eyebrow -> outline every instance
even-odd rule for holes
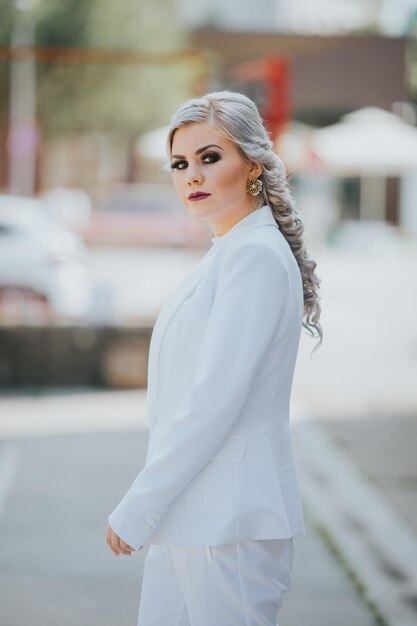
[[[201,153],[210,147],[216,147],[222,150],[224,149],[222,148],[216,144],[209,144],[197,150],[195,153],[197,155]],[[185,159],[185,156],[181,155],[172,155],[172,158],[178,158]]]

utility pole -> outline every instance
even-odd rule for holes
[[[34,195],[35,185],[36,161],[39,145],[39,128],[36,121],[36,65],[33,51],[35,40],[31,10],[40,4],[41,0],[14,0],[15,8],[11,41],[12,56],[10,66],[11,73],[10,80],[10,104],[8,146],[9,158],[9,191],[16,194],[30,196]]]

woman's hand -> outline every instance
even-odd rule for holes
[[[121,553],[127,555],[132,555],[130,554],[136,550],[130,546],[126,543],[112,530],[109,525],[106,532],[106,541],[108,545],[115,555],[117,556]],[[139,550],[143,548],[143,544],[139,549]]]

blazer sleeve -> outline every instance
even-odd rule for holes
[[[172,418],[158,437],[158,443],[147,464],[137,476],[125,496],[109,517],[109,525],[125,542],[137,549],[150,537],[154,529],[173,501],[194,477],[212,458],[234,425],[245,403],[258,368],[273,342],[285,332],[289,319],[288,297],[290,284],[287,270],[274,251],[261,244],[244,243],[225,251],[220,270],[214,299],[196,363],[192,388],[185,396],[181,409]]]

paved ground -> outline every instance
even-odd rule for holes
[[[12,487],[3,506],[0,542],[0,601],[2,626],[52,626],[58,624],[65,626],[126,626],[135,624],[136,605],[138,601],[143,557],[122,559],[111,554],[105,542],[106,515],[116,503],[117,497],[126,486],[126,478],[134,472],[137,458],[141,462],[144,452],[145,436],[136,433],[75,434],[35,437],[14,442],[17,458],[17,468]],[[0,452],[5,453],[9,444],[4,443]]]
[[[50,624],[101,626],[118,624],[127,626],[135,623],[145,551],[132,557],[114,558],[103,540],[107,515],[127,487],[136,470],[143,465],[147,438],[145,430],[108,433],[59,434],[2,441],[0,456],[3,460],[3,478],[6,472],[5,463],[9,463],[9,491],[4,497],[1,523],[0,550],[0,598],[2,626],[46,626]],[[309,522],[309,534],[297,538],[293,585],[282,611],[280,626],[305,624],[321,626],[333,623],[334,618],[342,626],[367,626],[374,623],[341,566],[327,549]]]
[[[398,421],[396,425],[396,440],[387,446],[393,424],[382,419],[373,424],[375,432],[370,439],[370,424],[365,420],[363,424],[358,420],[352,428],[338,420],[304,420],[292,426],[304,501],[313,523],[328,547],[334,554],[378,624],[394,626],[414,626],[417,615],[417,536],[410,512],[416,509],[415,443],[417,439],[417,420]],[[409,485],[414,483],[414,488],[401,493],[401,468],[405,468]],[[385,485],[393,486],[397,479],[400,498],[391,499]],[[362,447],[362,458],[354,449]],[[363,451],[367,446],[371,451],[364,455]]]
[[[321,420],[320,422],[335,439],[336,443],[343,447],[362,471],[367,479],[380,491],[402,519],[407,524],[414,530],[417,537],[417,413],[407,416],[379,417],[356,419],[341,418],[337,420]]]
[[[135,623],[145,551],[128,558],[115,558],[104,543],[104,533],[107,516],[144,462],[148,436],[144,392],[97,392],[79,390],[68,395],[63,391],[32,397],[3,397],[1,401],[0,458],[0,584],[1,626],[50,625],[57,623],[94,626],[115,624],[128,626]],[[338,626],[369,626],[379,623],[339,555],[333,551],[309,506],[307,497],[305,504],[307,534],[296,538],[295,564],[292,587],[281,610],[280,626],[331,626],[337,619]],[[301,418],[297,425],[304,428]],[[297,456],[302,450],[296,445]]]

